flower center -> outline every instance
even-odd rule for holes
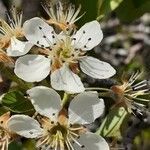
[[[47,119],[43,119],[43,126],[44,132],[42,137],[38,140],[37,147],[41,147],[41,146],[45,145],[47,149],[51,148],[52,149],[73,149],[72,144],[72,143],[77,142],[77,140],[82,132],[85,132],[85,128],[79,125],[73,125],[70,126],[66,124],[61,122],[62,123],[56,122],[56,123],[51,121]]]
[[[2,127],[0,127],[0,147],[3,145],[5,145],[5,149],[8,145],[8,144],[10,137],[7,131]]]
[[[76,70],[77,70],[78,59],[82,57],[85,54],[80,51],[75,49],[71,43],[72,41],[70,37],[66,37],[66,39],[57,42],[52,49],[50,54],[49,55],[51,59],[52,57],[52,71],[53,71],[60,68],[65,63],[67,63],[70,67],[71,65],[71,69]],[[74,66],[72,69],[72,63],[73,65],[74,63],[73,67]]]
[[[79,13],[81,9],[81,6],[79,6],[77,10],[76,10],[74,5],[70,4],[68,7],[64,7],[64,5],[60,2],[56,3],[55,5],[51,3],[50,3],[47,1],[46,3],[42,3],[42,6],[48,15],[49,15],[50,19],[46,21],[50,24],[53,24],[63,30],[67,30],[71,28],[76,28],[76,25],[75,27],[74,23],[81,18],[84,14],[83,14],[79,16]]]
[[[58,124],[54,126],[49,130],[48,131],[48,132],[50,136],[54,136],[58,134],[58,136],[61,135],[57,133],[61,133],[63,139],[64,138],[65,139],[68,133],[68,131],[67,127],[64,126],[59,124],[58,122]]]
[[[8,21],[9,19],[9,24],[8,24],[3,20],[1,18],[0,23],[0,31],[3,36],[1,36],[0,41],[0,48],[7,48],[10,44],[10,40],[13,36],[17,38],[19,38],[24,37],[24,33],[22,27],[22,13],[17,13],[14,7],[11,12],[12,16],[11,14],[12,17],[10,17],[7,13]]]

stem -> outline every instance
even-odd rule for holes
[[[68,101],[69,97],[69,94],[65,92],[64,91],[64,95],[62,101],[62,106],[65,106]]]
[[[100,92],[99,95],[101,97],[110,97],[111,99],[110,92]]]
[[[32,117],[33,118],[35,119],[38,114],[38,112],[35,112]]]
[[[95,90],[100,91],[104,91],[111,92],[111,90],[106,88],[103,88],[94,87],[90,88],[85,88],[86,91],[90,90],[93,91]]]

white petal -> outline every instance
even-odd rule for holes
[[[42,133],[42,129],[40,128],[40,124],[34,119],[26,115],[15,115],[13,116],[9,119],[7,124],[9,129],[14,132],[18,134],[27,138],[35,138],[41,135]]]
[[[31,99],[32,104],[33,104],[36,111],[40,114],[50,118],[57,117],[58,114],[61,109],[61,99],[58,93],[54,90],[50,88],[43,86],[38,86],[36,87],[35,87],[27,91],[27,92],[29,95]]]
[[[83,72],[88,75],[92,77],[93,78],[100,79],[104,79],[108,78],[112,76],[116,73],[115,69],[108,63],[104,62],[92,57],[85,57],[79,60],[80,64],[80,67]]]
[[[7,48],[7,52],[8,56],[15,56],[13,57],[24,55],[29,52],[33,45],[34,44],[32,44],[28,42],[24,42],[17,39],[13,37],[12,39],[11,37],[11,45]]]
[[[100,43],[103,37],[103,35],[99,22],[95,21],[93,21],[88,23],[87,23],[78,30],[80,31],[76,31],[78,32],[73,36],[74,40],[73,41],[73,45],[76,47],[74,48],[78,48],[84,50],[90,50],[96,46]]]
[[[53,44],[54,44],[54,37],[53,39],[54,32],[53,28],[46,23],[41,19],[37,17],[33,18],[29,20],[24,23],[23,28],[25,33],[25,37],[32,43],[39,46],[44,47],[42,46],[47,47],[48,47]]]
[[[69,119],[70,123],[72,124],[76,123],[81,124],[88,124],[94,122],[95,119],[101,116],[104,110],[104,103],[103,99],[99,99],[98,97],[98,93],[96,92],[84,92],[80,94],[79,94],[76,96],[74,98],[71,102],[69,108],[69,113],[68,111]]]
[[[69,93],[79,93],[84,91],[85,90],[81,81],[78,75],[74,73],[69,69],[67,65],[63,65],[63,67],[62,67],[59,69],[58,69],[51,74],[51,84],[54,89],[59,90],[63,90]]]
[[[14,71],[17,76],[27,82],[38,82],[42,80],[47,77],[50,71],[50,59],[43,57],[45,56],[39,55],[26,55],[24,56],[23,56],[17,59],[16,64],[15,62],[15,67]]]
[[[75,141],[73,145],[73,146],[75,150],[109,150],[109,146],[105,140],[104,138],[103,138],[99,135],[93,134],[95,133],[88,132],[83,134],[82,134],[77,141],[76,143]],[[79,142],[79,144],[77,143],[78,142]]]

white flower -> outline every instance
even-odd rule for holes
[[[28,82],[33,82],[40,81],[47,77],[51,70],[51,86],[57,90],[63,90],[72,93],[77,93],[85,91],[83,85],[77,74],[79,66],[83,72],[90,76],[94,78],[101,79],[109,78],[115,74],[114,68],[109,64],[92,57],[85,55],[88,50],[90,50],[96,46],[101,42],[103,35],[101,30],[100,25],[97,21],[94,21],[87,23],[71,36],[61,33],[58,35],[54,32],[53,28],[47,24],[41,19],[36,17],[32,19],[25,22],[23,28],[24,28],[25,36],[30,42],[42,48],[39,52],[47,57],[43,57],[42,55],[28,55],[21,57],[16,61],[15,68],[15,74],[22,79]],[[48,62],[49,59],[49,64]]]
[[[79,13],[81,9],[81,5],[79,6],[77,10],[76,10],[74,5],[71,4],[66,8],[65,9],[60,1],[58,3],[54,4],[51,3],[53,2],[48,2],[47,0],[47,2],[42,4],[43,7],[46,12],[49,16],[50,17],[48,21],[47,19],[47,23],[56,25],[58,27],[63,30],[67,30],[68,29],[73,28],[75,27],[74,23],[81,18],[84,14],[83,14],[80,16],[79,17]]]
[[[150,84],[148,80],[143,80],[139,82],[137,82],[137,81],[142,74],[143,73],[138,72],[131,74],[130,78],[126,78],[125,76],[122,77],[122,81],[120,85],[113,85],[111,88],[113,96],[115,96],[116,97],[112,97],[115,99],[116,103],[114,106],[122,106],[129,112],[133,112],[133,110],[138,109],[135,107],[141,106],[145,106],[139,101],[149,101],[148,97],[138,98],[143,95],[147,95],[149,93],[150,89]]]
[[[94,150],[108,150],[109,146],[103,138],[95,134],[88,131],[83,125],[91,123],[103,113],[104,108],[104,104],[103,100],[98,98],[98,94],[91,92],[85,92],[78,95],[71,101],[68,110],[68,114],[61,105],[61,101],[60,97],[57,92],[50,88],[42,86],[37,86],[27,91],[31,99],[32,104],[33,104],[35,109],[41,116],[38,121],[26,115],[15,115],[10,118],[8,122],[9,128],[14,132],[24,137],[29,138],[37,138],[37,147],[45,147],[43,150],[51,148],[57,150],[57,149],[64,150],[79,150],[84,149],[89,150],[93,149]]]
[[[21,41],[17,39],[20,38],[24,37],[24,35],[22,27],[22,13],[18,14],[15,9],[14,7],[11,12],[12,14],[12,18],[8,15],[9,24],[7,24],[4,20],[0,19],[0,49],[6,50],[8,56],[15,56],[13,57],[20,56],[26,54],[30,49],[34,45],[26,41]]]
[[[10,112],[8,112],[6,113],[1,116],[0,117],[0,149],[3,150],[8,150],[8,146],[10,142],[12,142],[15,136],[13,136],[15,135],[11,133],[7,125],[7,122],[10,117]]]

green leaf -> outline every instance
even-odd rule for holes
[[[33,139],[25,139],[27,140],[19,141],[14,141],[9,144],[8,150],[36,150],[35,144],[36,146],[35,142],[36,143]]]
[[[121,134],[120,136],[120,128],[124,119],[125,118],[127,114],[126,110],[122,107],[118,107],[120,108],[116,108],[112,109],[104,120],[97,132],[97,134],[102,135],[104,137],[116,137],[120,138]]]
[[[23,148],[21,144],[21,143],[13,141],[13,142],[10,143],[8,149],[9,150],[22,150]]]
[[[2,105],[8,108],[9,108],[10,111],[18,113],[22,113],[29,112],[34,110],[33,107],[33,106],[30,101],[30,100],[24,97],[24,94],[19,91],[13,91],[6,93],[2,99]]]
[[[98,12],[97,17],[98,15],[97,19],[99,20],[102,19],[102,18],[107,16],[109,13],[117,8],[123,0],[99,0],[98,3]]]
[[[0,104],[0,116],[9,111],[9,110]]]
[[[27,150],[36,150],[36,146],[35,148],[36,142],[32,139],[28,140],[27,140],[23,142],[23,148]]]
[[[127,23],[132,21],[138,18],[144,14],[144,13],[149,12],[150,12],[150,0],[124,0],[121,4],[116,10],[117,15],[122,22],[127,22]]]
[[[97,15],[97,6],[98,0],[70,0],[73,5],[74,3],[77,8],[80,4],[82,7],[80,15],[81,14],[85,13],[85,14],[79,21],[79,26],[80,26],[86,23],[87,22],[91,21],[96,19]]]

